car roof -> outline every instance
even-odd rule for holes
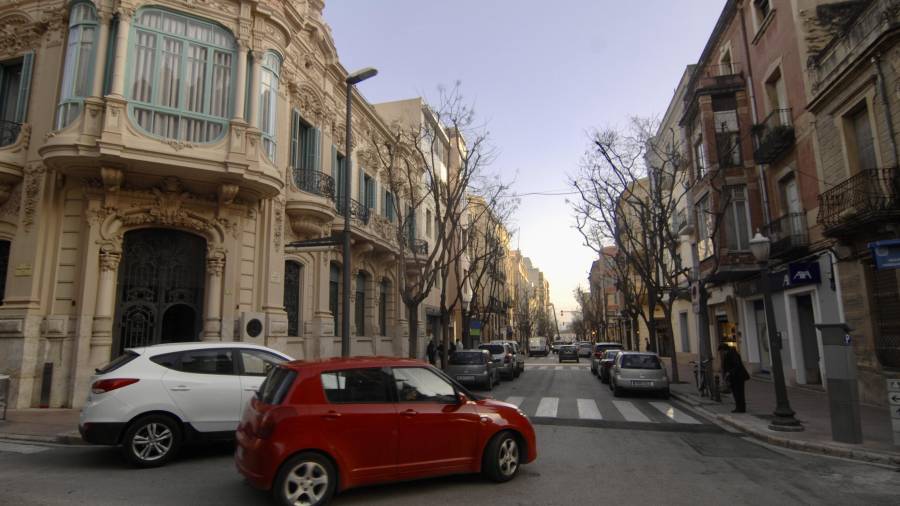
[[[285,363],[280,365],[296,370],[301,371],[306,370],[315,372],[331,370],[363,368],[392,367],[429,366],[426,362],[420,360],[381,356],[357,356],[345,358],[338,357],[320,360],[297,360]]]
[[[594,344],[597,344],[595,345],[612,346],[623,346],[622,343],[612,342],[599,342]]]
[[[287,354],[264,346],[244,342],[226,341],[206,341],[202,342],[189,342],[167,343],[141,347],[136,347],[126,348],[126,351],[132,351],[141,355],[150,353],[155,354],[199,349],[222,348],[245,348],[254,349],[276,353],[280,355],[288,356]]]
[[[626,351],[624,350],[620,352],[620,355],[624,354],[629,355],[634,355],[653,356],[658,356],[658,354],[654,352],[650,352],[630,351]]]

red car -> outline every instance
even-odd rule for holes
[[[453,474],[480,472],[490,479],[501,483],[515,477],[521,464],[532,462],[536,457],[536,435],[526,416],[516,406],[475,395],[433,367],[419,361],[377,357],[367,357],[309,362],[295,361],[272,368],[257,394],[246,408],[236,434],[237,446],[235,458],[238,469],[254,487],[272,491],[282,505],[324,504],[337,492],[364,485]]]

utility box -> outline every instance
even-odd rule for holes
[[[834,441],[846,443],[858,444],[863,442],[860,411],[856,359],[849,332],[850,328],[844,322],[834,324],[817,324],[816,328],[821,332],[830,411],[832,437]]]
[[[887,379],[887,389],[889,405],[889,409],[891,410],[891,418],[893,433],[893,439],[894,445],[900,446],[900,378]]]

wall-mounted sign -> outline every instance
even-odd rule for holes
[[[810,262],[800,262],[790,263],[787,272],[787,279],[782,281],[782,287],[787,288],[809,284],[818,284],[821,278],[819,264],[815,261]]]
[[[868,247],[871,249],[875,263],[876,269],[880,270],[887,269],[895,269],[900,268],[900,240],[886,240],[869,243]]]

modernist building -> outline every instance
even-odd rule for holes
[[[344,144],[346,72],[338,60],[330,30],[322,18],[323,1],[91,0],[20,1],[0,5],[0,191],[0,256],[3,303],[0,307],[0,373],[12,374],[11,406],[78,406],[84,401],[92,372],[126,348],[169,341],[242,340],[276,347],[299,359],[338,355],[342,257],[335,248],[290,248],[293,241],[331,236],[342,229],[340,210],[349,204],[353,215],[353,283],[352,354],[407,354],[407,318],[397,294],[398,249],[394,200],[382,176],[356,157],[368,139],[389,129],[374,107],[354,93],[353,148],[348,154]],[[413,240],[427,240],[427,227],[412,227]],[[342,195],[344,178],[352,179],[352,195]],[[346,157],[353,157],[354,174],[347,174]],[[419,338],[424,339],[424,318],[420,316]]]

